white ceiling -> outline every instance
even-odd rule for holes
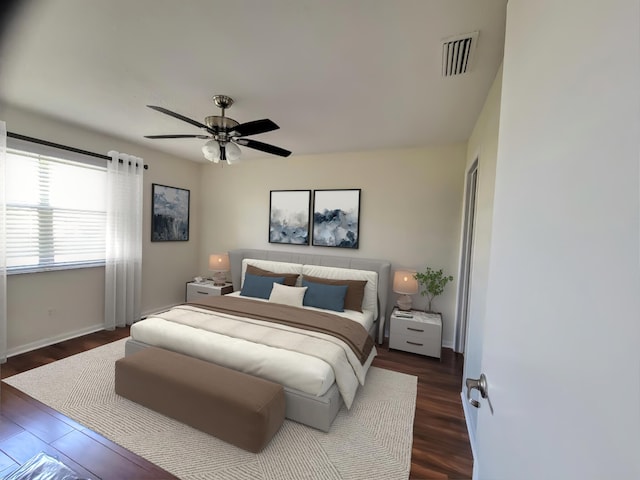
[[[227,94],[236,102],[226,114],[240,122],[270,117],[281,129],[251,138],[292,150],[294,155],[424,146],[467,141],[503,56],[506,0],[31,0],[12,20],[4,39],[0,68],[0,98],[7,103],[75,123],[195,161],[203,161],[200,149],[203,139],[147,140],[143,135],[202,133],[195,127],[147,108],[147,104],[159,105],[202,122],[205,116],[220,114],[210,99],[215,94]],[[469,74],[445,78],[441,76],[441,42],[445,37],[479,30],[475,61]],[[243,146],[244,158],[265,155]]]

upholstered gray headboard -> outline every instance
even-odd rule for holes
[[[379,304],[377,321],[378,343],[382,343],[384,339],[384,331],[388,297],[391,265],[389,261],[354,257],[347,257],[288,252],[252,249],[237,249],[229,251],[232,279],[234,290],[239,290],[241,286],[242,260],[246,258],[313,265],[374,271],[378,273],[378,300]]]

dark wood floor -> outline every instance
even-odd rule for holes
[[[378,348],[379,354],[373,362],[374,366],[418,376],[418,382],[410,479],[468,479],[472,478],[473,460],[460,395],[463,370],[463,357],[449,349],[442,349],[442,361],[414,354],[388,349],[386,345]]]
[[[99,435],[4,383],[1,387],[0,432],[0,477],[5,476],[38,452],[45,451],[58,458],[82,475],[96,479],[171,479],[175,477]],[[399,351],[389,351],[386,345],[378,348],[379,354],[372,365],[418,376],[418,390],[414,428],[411,473],[411,479],[469,479],[472,475],[472,457],[460,397],[463,361],[462,356],[444,348],[442,361]],[[1,368],[1,378],[7,377],[128,336],[128,328],[121,328],[111,332],[98,332],[10,358]]]
[[[39,452],[44,452],[56,458],[86,478],[109,480],[140,479],[173,479],[177,478],[134,454],[3,382],[0,393],[0,477],[6,476]],[[1,376],[4,378],[128,336],[128,329],[122,328],[112,332],[100,332],[64,342],[11,358],[1,366]]]

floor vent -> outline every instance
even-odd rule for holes
[[[443,40],[442,57],[442,75],[445,77],[464,74],[471,69],[479,33],[479,31],[474,32],[447,38]]]

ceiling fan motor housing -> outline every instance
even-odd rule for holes
[[[217,131],[226,130],[230,131],[240,123],[231,118],[222,116],[207,116],[205,119],[205,124],[210,128]]]

